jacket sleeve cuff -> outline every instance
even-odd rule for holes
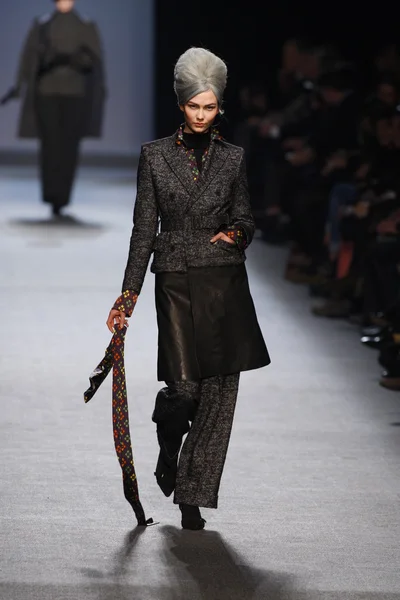
[[[222,229],[222,232],[235,242],[239,249],[245,250],[248,245],[247,239],[247,235],[245,229],[236,225],[232,225]]]
[[[115,302],[112,309],[118,310],[125,313],[127,317],[130,317],[132,314],[138,298],[138,294],[131,290],[125,290],[119,297]]]

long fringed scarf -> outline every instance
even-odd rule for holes
[[[134,464],[130,433],[124,358],[124,350],[126,327],[120,328],[116,325],[113,337],[105,352],[105,356],[89,377],[90,386],[84,394],[84,400],[86,404],[93,396],[112,369],[112,409],[114,444],[120,466],[122,470],[124,495],[134,511],[139,525],[145,526],[153,523],[152,519],[146,519],[142,505],[139,498],[138,484]]]

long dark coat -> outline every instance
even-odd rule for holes
[[[155,254],[150,270],[156,274],[156,301],[159,335],[158,379],[164,380],[196,379],[239,372],[267,365],[270,360],[258,323],[250,292],[244,262],[247,256],[238,246],[221,240],[214,244],[209,242],[218,229],[213,221],[242,227],[250,244],[254,233],[254,223],[250,207],[243,149],[216,138],[212,141],[201,173],[196,180],[184,149],[178,145],[176,135],[146,144],[142,148],[138,167],[137,194],[134,212],[134,224],[122,291],[131,290],[140,293],[151,255]]]
[[[37,75],[39,67],[40,55],[46,42],[48,28],[56,13],[33,20],[33,24],[26,38],[20,59],[17,77],[17,88],[22,90],[24,95],[22,108],[19,121],[18,134],[20,138],[38,138],[37,120],[35,106]],[[84,19],[75,12],[79,25],[82,29],[81,36],[83,40],[83,45],[92,58],[93,64],[93,69],[86,77],[86,118],[84,122],[83,137],[101,137],[105,98],[105,84],[104,63],[100,38],[97,27],[94,22]]]

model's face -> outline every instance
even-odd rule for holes
[[[187,133],[205,133],[209,127],[211,127],[219,111],[218,101],[214,93],[210,89],[209,91],[203,92],[190,99],[185,105],[181,105],[180,108],[183,112],[185,116],[185,122],[186,124],[184,130]]]
[[[74,8],[75,0],[57,0],[56,3],[56,7],[59,12],[65,13],[69,12]]]

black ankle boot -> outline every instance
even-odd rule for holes
[[[175,488],[176,478],[177,472],[178,450],[174,453],[169,454],[166,446],[161,440],[160,447],[161,447],[157,462],[156,469],[154,473],[156,477],[157,483],[166,497],[170,496],[173,492]],[[160,441],[160,436],[158,436]]]
[[[155,407],[152,417],[153,422],[157,424],[157,435],[160,451],[156,467],[155,474],[158,485],[166,496],[170,496],[174,492],[177,472],[178,457],[182,442],[183,437],[189,430],[188,409],[185,400],[168,388],[163,388],[157,395]]]
[[[184,529],[196,530],[200,530],[204,529],[206,521],[202,518],[200,512],[199,507],[182,503],[178,505],[182,514],[182,519],[181,524]]]

